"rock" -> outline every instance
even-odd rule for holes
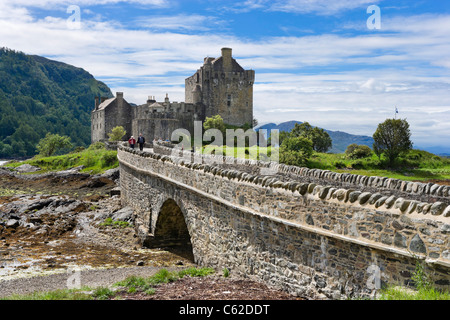
[[[406,248],[406,240],[405,236],[397,232],[394,237],[394,245],[398,247],[405,248]]]
[[[133,221],[133,217],[134,211],[131,207],[124,207],[116,212],[112,215],[112,219],[116,221],[122,221],[131,222]]]
[[[441,215],[446,208],[447,205],[445,203],[439,202],[435,202],[431,207],[430,211],[432,215]]]
[[[120,174],[119,168],[113,168],[115,169],[110,169],[106,171],[103,174],[99,175],[104,178],[107,178],[111,180],[117,180],[119,178],[119,174]]]
[[[385,204],[385,205],[388,209],[392,207],[397,199],[395,196],[390,196],[390,197],[386,199]]]
[[[13,219],[9,219],[6,223],[6,227],[15,228],[19,226],[19,220]]]
[[[364,193],[360,194],[359,199],[358,197],[359,204],[363,205],[364,204],[371,198],[372,194],[373,193],[366,192],[362,192]]]
[[[22,173],[26,173],[35,172],[41,170],[39,167],[28,165],[30,164],[24,164],[16,168],[16,170]]]
[[[354,191],[349,194],[349,201],[352,203],[356,202],[358,199],[358,198],[362,193],[359,191]]]
[[[144,266],[144,261],[141,260],[137,262],[136,265],[139,266]]]
[[[426,253],[426,247],[420,236],[416,234],[411,241],[410,246],[411,251],[419,253]]]

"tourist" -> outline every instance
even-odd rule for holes
[[[137,141],[137,142],[139,145],[140,151],[143,151],[144,146],[145,142],[145,138],[141,135],[143,134],[141,133],[138,138]]]
[[[135,143],[136,145],[136,141],[134,137],[135,136],[131,136],[131,137],[128,141],[131,148],[134,149]]]

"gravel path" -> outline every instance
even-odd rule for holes
[[[82,286],[87,286],[92,288],[99,287],[106,287],[133,275],[145,277],[150,277],[162,268],[158,267],[152,267],[140,266],[138,267],[134,267],[107,269],[82,270],[78,273],[62,273],[26,278],[22,278],[7,280],[0,280],[0,297],[5,297],[14,294],[28,294],[37,291],[49,291],[68,288],[68,278],[76,279],[79,274],[79,284]],[[165,268],[170,271],[177,268]],[[69,285],[76,283],[71,281],[70,281]]]

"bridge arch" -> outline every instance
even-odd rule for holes
[[[154,216],[152,216],[152,221],[151,226],[149,226],[153,236],[147,239],[145,246],[154,248],[156,247],[165,248],[170,251],[174,251],[194,261],[194,258],[192,248],[191,237],[188,226],[186,222],[186,211],[183,205],[172,198],[162,198],[152,211],[154,212]]]

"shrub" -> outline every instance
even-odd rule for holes
[[[347,148],[345,152],[348,158],[353,159],[360,159],[368,157],[372,155],[372,151],[371,148],[365,145],[360,145],[352,144],[347,147]]]
[[[103,168],[110,167],[116,165],[118,161],[116,152],[112,151],[113,152],[107,152],[103,153],[100,160],[101,160],[101,167]]]

